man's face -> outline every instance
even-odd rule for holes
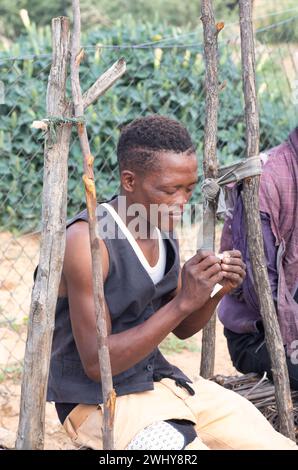
[[[181,219],[185,204],[188,203],[194,189],[198,180],[197,169],[197,160],[195,154],[168,152],[160,152],[158,159],[159,163],[159,171],[148,172],[143,175],[135,174],[133,190],[129,195],[129,203],[135,203],[142,204],[146,210],[147,218],[152,225],[157,225],[162,229],[166,230],[167,224],[170,231],[175,225]],[[161,208],[158,216],[158,220],[150,215],[150,210],[154,212],[154,206],[160,206]]]

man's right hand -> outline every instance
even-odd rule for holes
[[[205,250],[199,250],[196,255],[195,255],[184,264],[181,275],[182,281],[181,288],[176,299],[179,303],[181,310],[189,314],[199,309],[210,299],[210,295],[216,283],[219,283],[223,278],[223,273],[220,266],[221,261],[213,252]]]

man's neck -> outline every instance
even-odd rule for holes
[[[136,215],[128,215],[129,211],[129,207],[136,203],[130,203],[126,195],[120,193],[121,198],[126,198],[119,202],[119,196],[116,197],[109,202],[109,203],[117,213],[127,227],[129,228],[129,224],[135,219]],[[132,233],[136,240],[144,240],[142,241],[156,239],[156,227],[152,225],[146,220],[143,218],[141,219],[141,215],[139,216],[142,222],[142,227],[145,227],[145,232],[142,236],[138,236],[134,233]],[[125,204],[122,202],[125,201]]]

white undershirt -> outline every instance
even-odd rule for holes
[[[121,218],[112,206],[108,203],[102,203],[101,205],[107,209],[118,225],[130,244],[139,260],[151,279],[154,284],[157,284],[164,276],[166,265],[166,247],[165,240],[162,238],[160,230],[156,226],[155,229],[157,231],[159,247],[159,255],[158,260],[155,266],[151,266],[144,255],[140,247],[131,233]]]

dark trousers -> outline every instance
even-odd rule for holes
[[[266,370],[269,378],[272,380],[271,363],[264,338],[264,332],[261,326],[259,333],[243,334],[237,334],[225,328],[224,333],[227,339],[228,347],[233,364],[237,370],[245,374],[247,373],[254,372],[263,375]],[[298,390],[298,364],[293,364],[292,358],[287,357],[287,363],[291,389]]]

